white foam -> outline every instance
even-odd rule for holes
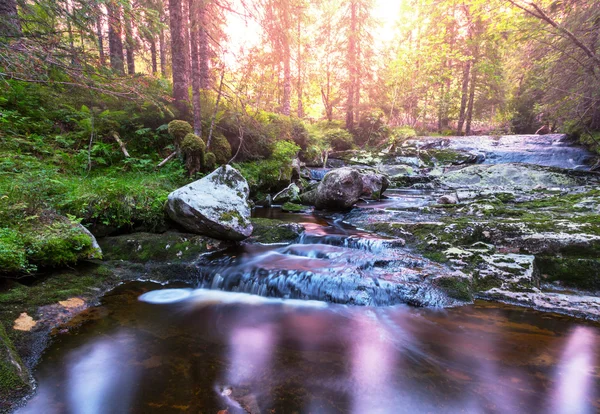
[[[186,299],[190,297],[192,293],[192,289],[162,289],[148,292],[140,296],[138,300],[149,303],[158,304],[166,304],[179,302]]]
[[[280,304],[285,306],[300,307],[324,308],[328,306],[326,302],[311,300],[287,299],[265,297],[246,293],[232,292],[218,290],[204,289],[162,289],[145,293],[138,298],[141,301],[157,304],[166,304],[186,301],[201,305],[220,304],[236,304],[257,305]]]

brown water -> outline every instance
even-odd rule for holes
[[[589,413],[600,411],[600,327],[568,318],[502,305],[486,303],[440,310],[414,308],[403,306],[373,308],[335,305],[309,301],[270,299],[244,294],[188,289],[184,286],[169,286],[173,291],[154,283],[132,282],[119,287],[103,298],[102,305],[88,310],[86,322],[67,333],[58,335],[37,369],[38,391],[18,413],[218,413],[221,409],[234,413]]]

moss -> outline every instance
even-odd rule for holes
[[[17,229],[0,229],[0,273],[9,274],[20,274],[29,273],[39,268],[58,267],[71,265],[81,260],[97,256],[97,252],[92,243],[92,238],[78,224],[70,222],[67,218],[51,212],[45,212],[40,215],[32,216],[30,220]]]
[[[447,256],[442,252],[438,251],[427,251],[423,253],[424,257],[432,261],[439,263],[447,263],[449,260]]]
[[[220,218],[220,220],[226,222],[230,222],[234,220],[235,219],[240,224],[244,222],[244,218],[240,215],[238,211],[234,210],[229,210],[221,213]]]
[[[185,136],[181,145],[181,150],[184,155],[186,168],[190,177],[199,172],[205,170],[205,152],[206,146],[203,140],[195,134],[190,133]]]
[[[291,242],[295,240],[303,233],[304,229],[301,225],[294,223],[288,223],[283,221],[263,218],[252,218],[251,221],[254,229],[252,235],[251,240],[256,242],[269,244],[270,243],[278,243]]]
[[[493,288],[498,288],[502,286],[502,281],[499,277],[491,276],[482,277],[476,272],[473,278],[474,291],[478,292],[482,292],[487,291]]]
[[[445,291],[448,296],[455,299],[463,301],[469,302],[473,300],[472,289],[472,284],[470,279],[464,277],[450,276],[448,277],[438,277],[433,280],[433,284],[438,287]]]
[[[220,165],[227,164],[230,160],[232,156],[231,146],[226,138],[222,135],[216,134],[212,139],[210,150],[215,156],[216,163]]]
[[[188,122],[180,120],[172,120],[168,125],[168,132],[172,137],[177,147],[181,144],[184,139],[186,135],[193,133],[193,128]]]
[[[291,203],[292,202],[287,202],[282,205],[282,210],[286,212],[299,213],[305,212],[311,210],[311,207],[299,204]]]
[[[28,378],[28,372],[26,368],[23,364],[12,343],[5,331],[4,326],[0,323],[0,402],[9,398],[14,398],[26,391],[30,389]]]
[[[600,291],[600,259],[594,258],[575,258],[553,257],[537,257],[535,262],[544,280],[548,282],[559,282],[563,286],[587,290]]]
[[[142,233],[135,233],[127,235],[118,236],[99,239],[99,243],[103,250],[105,260],[121,260],[141,263],[152,262],[185,262],[195,260],[199,255],[208,251],[214,245],[219,242],[203,236],[174,232],[167,232],[162,234]]]

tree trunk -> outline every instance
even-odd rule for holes
[[[187,29],[186,25],[187,17],[184,22],[181,0],[169,0],[170,27],[171,37],[172,70],[173,84],[173,96],[175,100],[175,106],[179,112],[179,117],[185,117],[188,113],[187,102],[188,104],[188,87],[186,74],[187,62],[188,61],[184,33]]]
[[[190,82],[191,70],[191,60],[190,53],[191,49],[190,42],[190,34],[189,29],[190,25],[189,16],[189,2],[185,0],[181,0],[183,29],[183,34],[185,46],[186,60],[185,75],[188,86]]]
[[[302,10],[299,10],[297,18],[297,69],[298,73],[297,82],[297,114],[298,118],[304,118],[303,101],[302,68],[302,53],[301,28]]]
[[[129,75],[135,74],[135,60],[134,54],[135,44],[135,40],[133,36],[133,30],[131,16],[131,6],[128,2],[124,10],[123,17],[125,28],[126,59],[127,65],[127,70]]]
[[[196,0],[189,0],[188,9],[189,7],[190,37],[190,42],[191,52],[190,56],[191,60],[192,80],[192,99],[193,115],[194,133],[201,137],[202,137],[200,87],[200,75],[198,49],[199,27],[200,23],[199,18],[199,7]]]
[[[122,30],[121,26],[120,7],[118,3],[114,0],[109,0],[106,5],[107,9],[108,23],[109,55],[111,68],[120,74],[124,74],[124,62],[123,45],[121,36]]]
[[[21,26],[18,14],[17,5],[16,0],[0,0],[0,36],[14,37],[18,37],[22,34],[21,30]]]
[[[165,46],[166,48],[165,42],[164,29],[162,28],[160,29],[159,38],[159,49],[160,69],[161,75],[162,77],[166,77],[166,55]]]
[[[218,93],[216,101],[215,106],[211,120],[210,128],[208,136],[206,145],[207,151],[210,151],[212,141],[213,131],[216,119],[218,112],[220,100],[221,99],[223,83],[224,83],[225,68],[223,68],[221,74],[219,86]],[[241,146],[241,141],[240,144]]]
[[[346,122],[346,128],[351,131],[354,127],[355,82],[357,57],[356,56],[356,45],[357,41],[356,37],[357,25],[357,5],[355,0],[352,0],[350,6],[351,19],[350,22],[350,31],[348,39],[347,64],[348,77],[347,86]]]
[[[158,70],[157,61],[157,54],[156,39],[154,35],[150,38],[151,64],[152,68],[152,74],[156,74]]]
[[[203,90],[207,90],[211,88],[211,81],[209,71],[209,37],[206,29],[207,25],[206,20],[206,2],[203,2],[199,7],[199,13],[198,18],[200,24],[198,30],[199,63],[200,83],[200,88]]]
[[[471,70],[471,76],[469,96],[468,107],[467,109],[466,120],[465,135],[469,135],[471,131],[471,127],[473,111],[475,92],[475,87],[477,72],[475,65],[477,61],[473,61],[473,66]]]
[[[465,120],[465,113],[468,99],[470,68],[471,70],[471,61],[467,61],[463,70],[463,75],[461,97],[461,101],[457,131],[457,135],[462,135],[462,131]]]
[[[106,59],[104,51],[104,40],[102,30],[103,15],[102,10],[99,6],[98,8],[97,29],[98,48],[100,65],[104,67],[106,63]]]
[[[289,116],[291,112],[291,90],[292,86],[291,79],[290,51],[289,37],[287,35],[285,42],[283,46],[284,48],[284,60],[283,64],[284,68],[283,91],[282,104],[282,113],[287,116]]]

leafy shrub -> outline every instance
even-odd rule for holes
[[[343,151],[348,150],[353,148],[354,144],[353,135],[346,130],[342,129],[336,129],[325,132],[324,136],[324,140],[329,143],[332,149],[338,151]]]
[[[356,143],[361,146],[377,146],[387,141],[390,134],[390,130],[385,121],[384,113],[380,110],[374,110],[376,111],[367,112],[362,114],[355,132],[356,138]]]

